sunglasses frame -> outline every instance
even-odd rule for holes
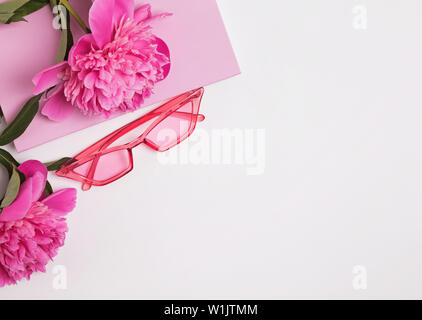
[[[132,149],[144,143],[151,148],[157,151],[162,152],[166,151],[175,146],[190,136],[194,130],[198,121],[202,121],[206,118],[199,113],[200,104],[204,93],[204,88],[200,88],[180,95],[172,99],[141,117],[118,129],[106,136],[63,164],[56,173],[57,176],[68,178],[83,183],[82,188],[84,191],[88,190],[93,186],[102,186],[107,185],[123,177],[133,170],[133,156]],[[183,119],[190,120],[190,124],[189,128],[183,136],[178,137],[177,141],[163,147],[159,146],[147,138],[149,133],[170,115],[176,116]],[[94,178],[95,171],[101,156],[121,150],[128,151],[129,163],[128,168],[112,177],[102,181],[96,180]],[[109,148],[110,145],[121,137],[145,123],[155,118],[157,118],[138,138],[128,143]],[[84,176],[75,172],[73,169],[92,161],[92,163],[89,169],[88,174]],[[177,111],[188,103],[192,103],[192,113]]]

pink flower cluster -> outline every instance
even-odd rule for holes
[[[31,274],[35,272],[45,272],[45,265],[56,256],[59,247],[63,246],[67,229],[65,215],[74,209],[76,202],[76,189],[64,189],[54,193],[43,199],[43,192],[46,184],[47,170],[43,164],[37,161],[32,160],[23,163],[18,169],[25,174],[26,180],[22,183],[17,199],[8,207],[4,208],[0,216],[0,287],[11,284],[15,284],[23,278],[30,279]]]
[[[155,84],[163,79],[168,75],[170,68],[169,50],[165,43],[151,32],[153,23],[169,15],[163,14],[152,16],[150,5],[145,5],[136,10],[134,0],[96,0],[93,4],[89,14],[89,23],[92,33],[82,37],[70,51],[68,61],[59,64],[45,69],[34,77],[35,95],[43,92],[53,86],[57,86],[42,110],[43,114],[52,120],[60,121],[68,117],[76,106],[83,114],[90,115],[102,114],[107,117],[117,111],[132,111],[138,109],[146,98],[152,94]]]

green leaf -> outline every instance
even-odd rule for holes
[[[61,36],[60,45],[56,60],[56,63],[59,63],[68,59],[68,56],[71,49],[74,43],[72,33],[70,29],[70,15],[68,11],[66,9],[66,13],[65,17],[66,21],[65,23],[61,23],[62,26],[66,26],[66,29],[62,29],[61,32]],[[62,17],[62,14],[59,16]]]
[[[13,167],[18,167],[20,164],[10,153],[5,150],[0,148],[0,163],[4,165],[8,171],[10,176],[12,175]]]
[[[27,22],[27,20],[26,19],[22,17],[17,15],[14,15],[10,17],[7,23],[18,22]]]
[[[14,11],[15,15],[10,19],[14,19],[14,21],[10,21],[10,22],[14,22],[24,20],[23,17],[33,13],[39,10],[48,4],[48,1],[44,0],[31,0],[25,4],[18,9]]]
[[[10,179],[5,195],[3,199],[0,204],[0,209],[8,206],[14,201],[17,196],[22,182],[25,181],[25,175],[18,170],[19,163],[9,152],[5,150],[0,148],[0,163],[4,165],[8,171]]]
[[[59,170],[62,165],[71,159],[72,158],[66,157],[63,158],[59,160],[43,164],[47,167],[48,172],[49,171],[55,171]]]
[[[67,8],[64,12],[66,13],[65,18],[66,20],[64,24],[61,20],[63,16],[63,12],[59,11],[60,24],[62,27],[66,25],[66,29],[61,29],[61,37],[60,44],[58,52],[56,59],[56,63],[59,63],[63,61],[67,60],[69,52],[72,47],[74,43],[73,37],[72,33],[70,29],[70,14]],[[61,0],[49,0],[52,10],[57,7],[60,10],[64,5],[59,6]]]
[[[11,0],[1,3],[0,4],[0,13],[14,12],[21,7],[30,1],[31,0]]]
[[[6,24],[14,22],[25,21],[24,17],[32,13],[37,11],[49,3],[47,0],[11,0],[0,4],[0,22]]]
[[[8,186],[4,197],[2,201],[1,200],[0,208],[4,208],[8,206],[15,200],[19,193],[21,182],[20,176],[18,171],[16,167],[13,167],[12,174],[10,178]]]
[[[47,197],[53,193],[53,189],[49,181],[47,179],[46,184],[43,194],[44,192],[44,196]]]
[[[14,166],[6,159],[1,155],[0,156],[0,163],[7,169],[9,176],[12,174]]]
[[[24,17],[42,8],[49,3],[47,0],[10,0],[0,4],[0,23],[9,23],[21,21],[26,21]]]
[[[14,13],[1,13],[0,11],[0,23],[4,24],[8,23],[9,20],[12,16],[13,18]]]
[[[20,164],[9,152],[5,150],[0,148],[0,157],[2,157],[4,158],[13,165],[17,166],[21,165]]]
[[[8,171],[9,175],[9,178],[12,174],[13,168],[18,166],[19,168],[20,164],[10,153],[5,150],[0,148],[0,163],[4,165]],[[24,182],[26,179],[25,175],[20,171],[18,169],[18,172],[20,176],[21,182]]]
[[[38,111],[39,107],[39,102],[42,94],[33,97],[27,102],[19,113],[16,117],[7,127],[0,136],[0,145],[3,146],[12,142],[17,138],[23,134],[27,128],[34,118]]]

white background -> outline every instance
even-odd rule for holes
[[[202,111],[208,118],[197,128],[210,134],[216,129],[266,129],[265,170],[262,175],[248,175],[248,165],[182,165],[163,165],[155,153],[142,146],[134,152],[135,170],[123,179],[109,186],[78,193],[78,207],[68,218],[70,230],[66,243],[45,274],[35,274],[30,282],[23,281],[17,286],[0,289],[0,298],[50,298],[231,299],[330,298],[422,298],[422,203],[420,195],[422,186],[421,122],[422,50],[422,3],[418,0],[264,0],[219,0],[219,5],[242,70],[242,75],[206,88]],[[18,161],[34,158],[46,161],[76,153],[115,128],[142,114],[143,110],[78,133],[18,155]],[[54,266],[64,266],[67,271],[67,290],[57,290],[54,286]],[[80,187],[71,181],[50,176],[54,187]],[[357,29],[358,13],[362,13],[362,4],[367,10],[367,29]],[[356,275],[362,279],[365,273],[366,269],[367,289],[356,286]],[[355,266],[362,266],[358,275],[353,273]]]

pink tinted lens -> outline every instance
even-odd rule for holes
[[[92,181],[100,182],[104,182],[110,179],[116,178],[127,172],[130,168],[131,164],[129,151],[125,149],[123,150],[119,150],[101,155],[99,158],[95,158],[95,157],[91,160],[74,169],[74,172]]]
[[[189,102],[174,112],[158,124],[152,131],[147,134],[146,141],[149,143],[154,145],[160,149],[158,150],[166,150],[171,147],[178,143],[187,138],[194,117],[193,112],[193,106],[192,102]]]

